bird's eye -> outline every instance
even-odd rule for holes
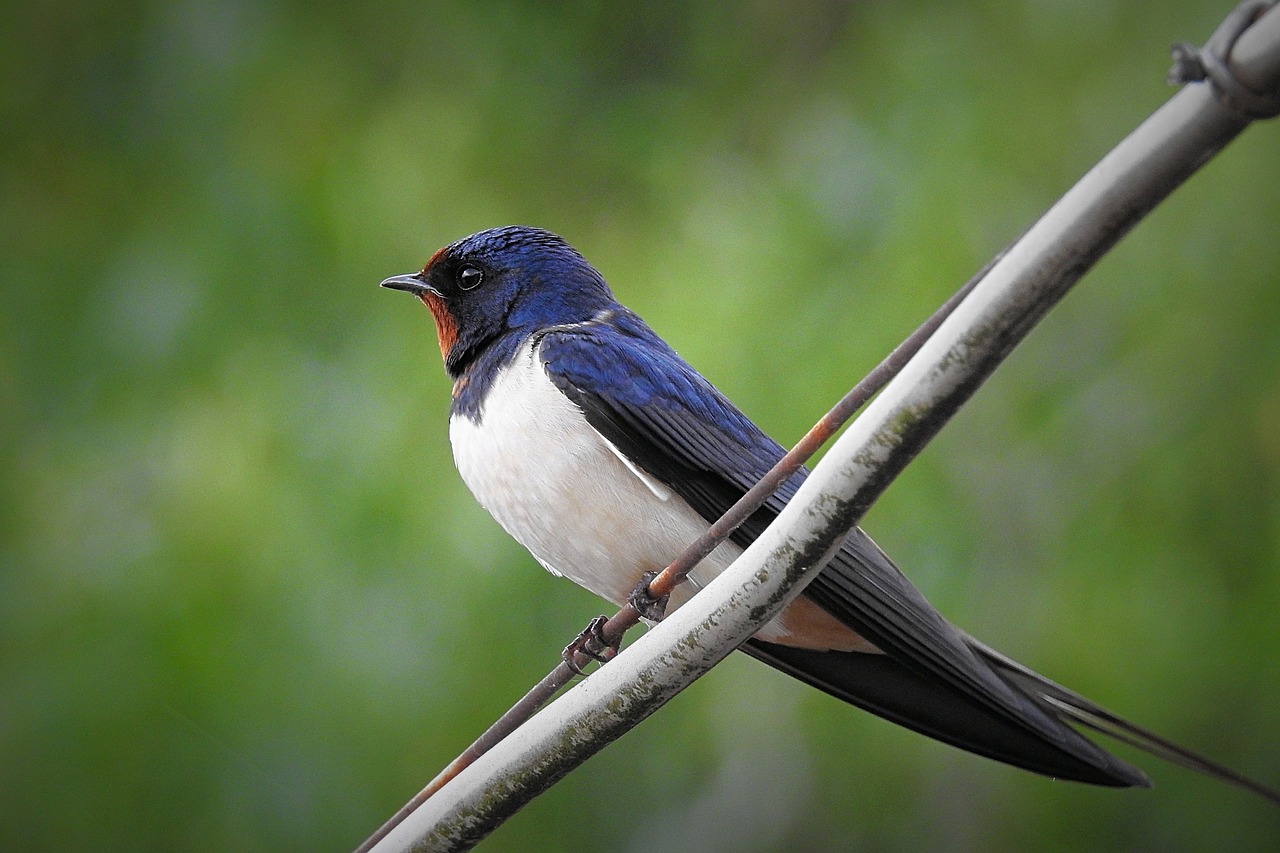
[[[457,277],[458,286],[462,290],[467,291],[473,289],[482,283],[484,276],[483,271],[476,266],[468,265],[464,265],[458,270]]]

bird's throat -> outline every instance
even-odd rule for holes
[[[455,320],[441,297],[433,293],[425,291],[417,295],[432,313],[435,322],[440,350],[443,358],[447,361],[449,355],[457,341],[458,335],[458,328]]]

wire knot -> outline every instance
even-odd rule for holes
[[[1246,121],[1280,116],[1280,89],[1266,93],[1260,93],[1248,87],[1235,75],[1229,63],[1232,48],[1238,39],[1272,4],[1271,0],[1246,0],[1230,12],[1202,49],[1185,42],[1172,45],[1174,62],[1167,79],[1171,85],[1182,85],[1193,82],[1209,81],[1220,100]]]

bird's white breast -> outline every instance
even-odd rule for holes
[[[461,414],[450,418],[450,435],[456,464],[469,489],[505,530],[549,570],[621,606],[646,571],[661,571],[709,526],[703,518],[670,489],[633,465],[587,422],[581,411],[550,381],[533,346],[525,347],[496,377],[484,401],[478,423]],[[761,639],[812,648],[875,649],[807,600],[799,599],[755,635]],[[705,559],[673,594],[668,609],[674,609],[724,569],[742,552],[734,543],[724,543]]]
[[[479,423],[459,414],[451,419],[450,434],[456,466],[475,497],[515,539],[551,572],[566,577],[614,603],[623,603],[644,572],[661,570],[708,526],[704,519],[665,486],[633,466],[588,424],[580,410],[550,381],[533,347],[526,347],[497,375],[484,401]],[[706,580],[727,566],[741,550],[731,544],[722,546],[700,567],[693,581]]]

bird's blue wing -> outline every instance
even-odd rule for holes
[[[541,338],[539,352],[550,380],[583,411],[589,423],[633,463],[666,484],[709,520],[716,519],[782,457],[784,451],[635,316],[622,309],[607,323],[553,330]],[[753,540],[785,502],[785,497],[759,512],[759,523],[740,535]],[[798,473],[784,492],[789,497],[805,476]]]
[[[1031,695],[1010,685],[968,644],[965,635],[945,620],[868,537],[857,529],[804,593],[843,623],[884,651],[885,655],[809,651],[751,641],[746,651],[832,694],[926,734],[969,750],[1044,773],[1110,785],[1145,785],[1145,777],[1077,733]],[[551,381],[582,410],[589,423],[633,463],[665,484],[710,522],[718,518],[783,455],[784,451],[631,312],[619,308],[609,320],[550,330],[539,340],[539,352]],[[792,478],[734,534],[734,540],[744,547],[757,537],[793,495],[808,472],[802,471]]]

